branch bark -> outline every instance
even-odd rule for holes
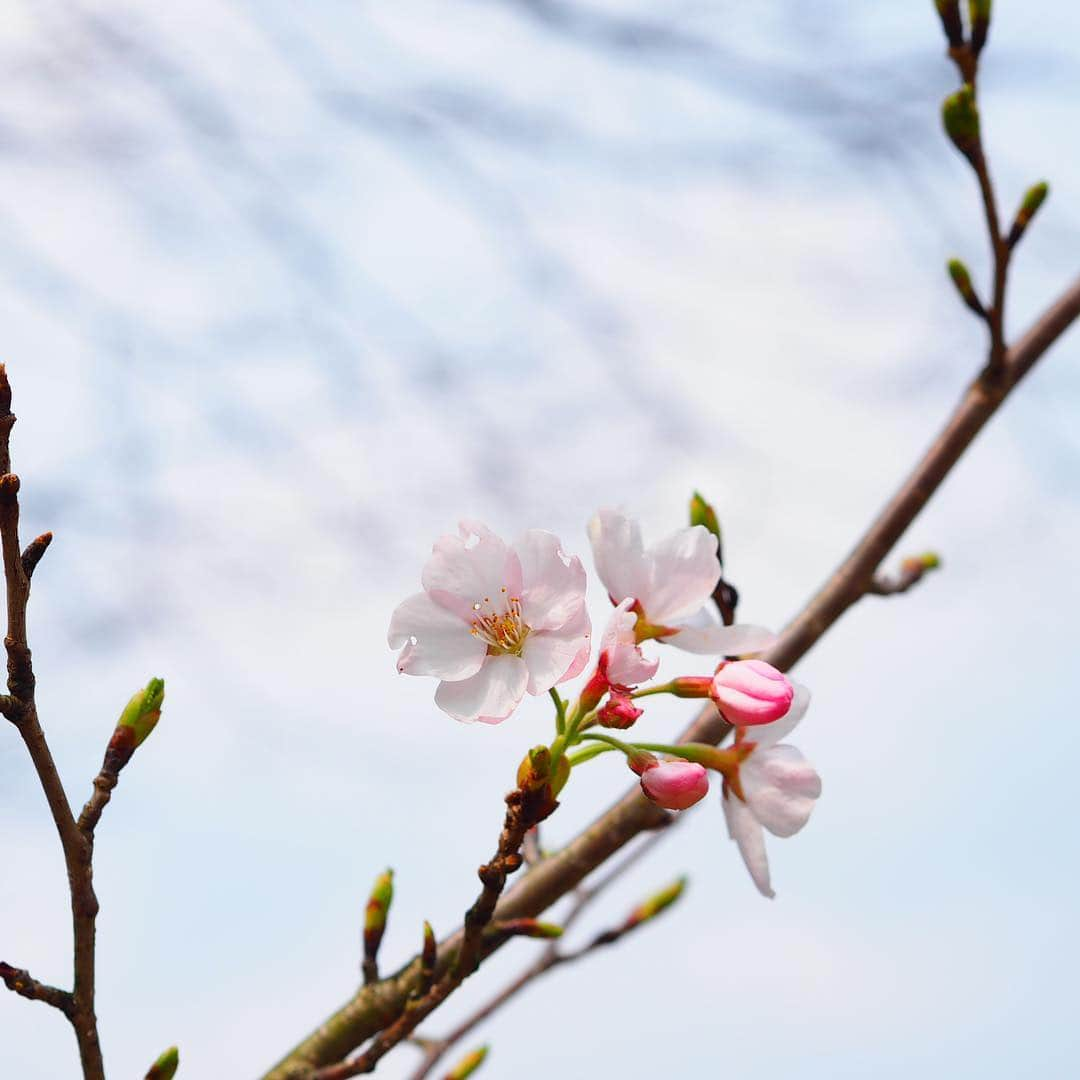
[[[765,659],[784,671],[793,666],[849,608],[870,590],[876,570],[981,430],[1028,371],[1080,313],[1080,281],[1079,277],[1015,344],[1005,352],[1000,372],[983,372],[969,386],[933,443],[843,562],[784,631]],[[537,917],[637,835],[662,823],[664,812],[644,798],[636,786],[559,852],[538,865],[501,898],[493,916],[498,919]],[[381,1029],[388,1016],[398,1016],[419,978],[419,957],[382,982],[363,988],[265,1074],[264,1080],[303,1080],[321,1066],[341,1059]],[[731,730],[711,705],[705,707],[681,735],[679,741],[719,743]],[[439,946],[440,967],[451,962],[461,944],[461,930]]]
[[[6,588],[7,630],[5,640],[9,696],[4,699],[3,713],[13,723],[22,738],[34,766],[60,838],[68,877],[73,926],[74,984],[71,994],[46,987],[35,997],[59,1008],[69,1017],[76,1036],[85,1080],[105,1080],[95,1013],[95,923],[98,905],[92,882],[92,841],[79,830],[38,717],[35,700],[35,680],[26,629],[26,610],[30,592],[30,576],[52,537],[48,533],[31,543],[25,557],[19,545],[19,478],[10,472],[10,434],[16,418],[10,411],[11,390],[5,368],[0,364],[0,540]],[[6,985],[28,997],[18,986],[42,987],[35,982],[13,977]]]

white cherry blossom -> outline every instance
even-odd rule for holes
[[[617,510],[601,509],[590,522],[588,529],[597,571],[614,605],[630,599],[639,615],[638,638],[645,634],[690,652],[716,656],[739,656],[761,652],[775,640],[773,633],[763,628],[749,625],[723,626],[715,618],[711,597],[721,575],[716,536],[700,525],[685,527],[646,549],[638,522]]]
[[[578,557],[567,557],[555,535],[539,530],[530,530],[511,546],[478,522],[461,522],[458,535],[441,536],[422,572],[423,591],[404,600],[393,613],[388,634],[389,646],[400,650],[397,666],[402,673],[433,676],[441,680],[435,695],[436,705],[458,720],[497,723],[511,714],[526,693],[538,695],[579,674],[589,658],[590,621],[585,607],[586,574]]]

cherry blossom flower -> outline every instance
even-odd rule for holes
[[[676,759],[656,763],[642,772],[640,782],[643,793],[653,802],[669,810],[683,810],[697,803],[708,792],[709,784],[708,772],[702,765],[689,761]]]
[[[656,638],[690,652],[712,655],[742,655],[760,652],[771,644],[775,636],[759,626],[722,626],[712,613],[711,597],[721,575],[716,536],[700,525],[683,528],[646,550],[638,522],[616,510],[602,509],[591,519],[588,529],[597,571],[612,600],[617,606],[629,598],[639,617],[636,625],[637,639]]]
[[[461,522],[458,535],[443,535],[436,543],[422,573],[423,591],[404,600],[393,613],[388,634],[389,646],[399,650],[398,670],[409,674],[433,676],[441,680],[435,695],[436,705],[458,720],[497,723],[511,714],[526,693],[538,695],[582,672],[590,653],[590,622],[585,606],[585,573],[579,558],[566,556],[556,536],[541,530],[528,530],[512,547],[478,522]]]
[[[809,691],[795,683],[792,705],[782,718],[770,724],[737,729],[736,747],[747,755],[725,778],[723,789],[723,807],[730,837],[734,840],[759,892],[770,899],[773,895],[764,839],[765,829],[777,837],[790,837],[805,825],[821,792],[821,782],[817,773],[796,748],[779,742],[799,723],[809,704]]]

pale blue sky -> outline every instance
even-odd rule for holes
[[[950,293],[942,264],[956,253],[985,277],[985,245],[972,178],[938,131],[937,102],[954,85],[931,4],[624,2],[189,3],[180,7],[33,1],[0,16],[0,328],[19,418],[14,445],[26,530],[58,536],[36,578],[30,619],[42,715],[73,800],[83,799],[120,706],[150,674],[167,678],[166,719],[125,775],[98,833],[101,1031],[113,1076],[137,1076],[165,1045],[180,1043],[184,1078],[255,1077],[356,985],[362,905],[373,874],[392,863],[399,887],[384,952],[387,965],[411,955],[424,917],[447,933],[471,898],[517,758],[549,731],[548,702],[531,702],[500,728],[458,726],[432,706],[433,681],[397,677],[384,634],[392,607],[415,588],[430,542],[467,515],[508,534],[542,526],[586,557],[585,520],[602,503],[636,508],[653,537],[679,524],[695,485],[719,503],[744,618],[780,627],[834,565],[934,431],[980,360],[981,330]],[[918,521],[901,551],[940,550],[946,568],[904,598],[864,601],[799,667],[815,698],[796,741],[824,776],[824,795],[805,833],[771,845],[776,901],[754,893],[711,798],[616,891],[594,929],[684,870],[692,883],[681,909],[623,946],[553,976],[476,1034],[494,1046],[483,1076],[737,1076],[744,1079],[1069,1076],[1079,1047],[1070,1007],[1080,955],[1076,937],[1074,614],[1079,608],[1080,330],[1043,362]],[[1069,4],[998,2],[981,93],[1003,205],[1045,175],[1054,192],[1016,258],[1010,324],[1019,330],[1077,271],[1079,16]],[[69,947],[62,861],[42,799],[14,731],[0,739],[0,957],[63,983]],[[0,1041],[11,1077],[44,1080],[75,1075],[74,1043],[62,1018],[10,995],[0,999]],[[571,789],[548,837],[557,844],[626,787],[624,771],[601,759]],[[429,1026],[440,1032],[533,953],[527,942],[505,952]],[[677,728],[689,710],[666,702],[641,722],[656,739]],[[402,1047],[378,1073],[405,1078],[417,1055]]]

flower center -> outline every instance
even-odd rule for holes
[[[471,626],[471,633],[487,643],[489,655],[513,654],[519,656],[531,628],[523,621],[520,597],[503,595],[506,608],[499,611],[488,597],[473,604],[474,617]],[[508,591],[504,586],[501,591],[505,595]]]

